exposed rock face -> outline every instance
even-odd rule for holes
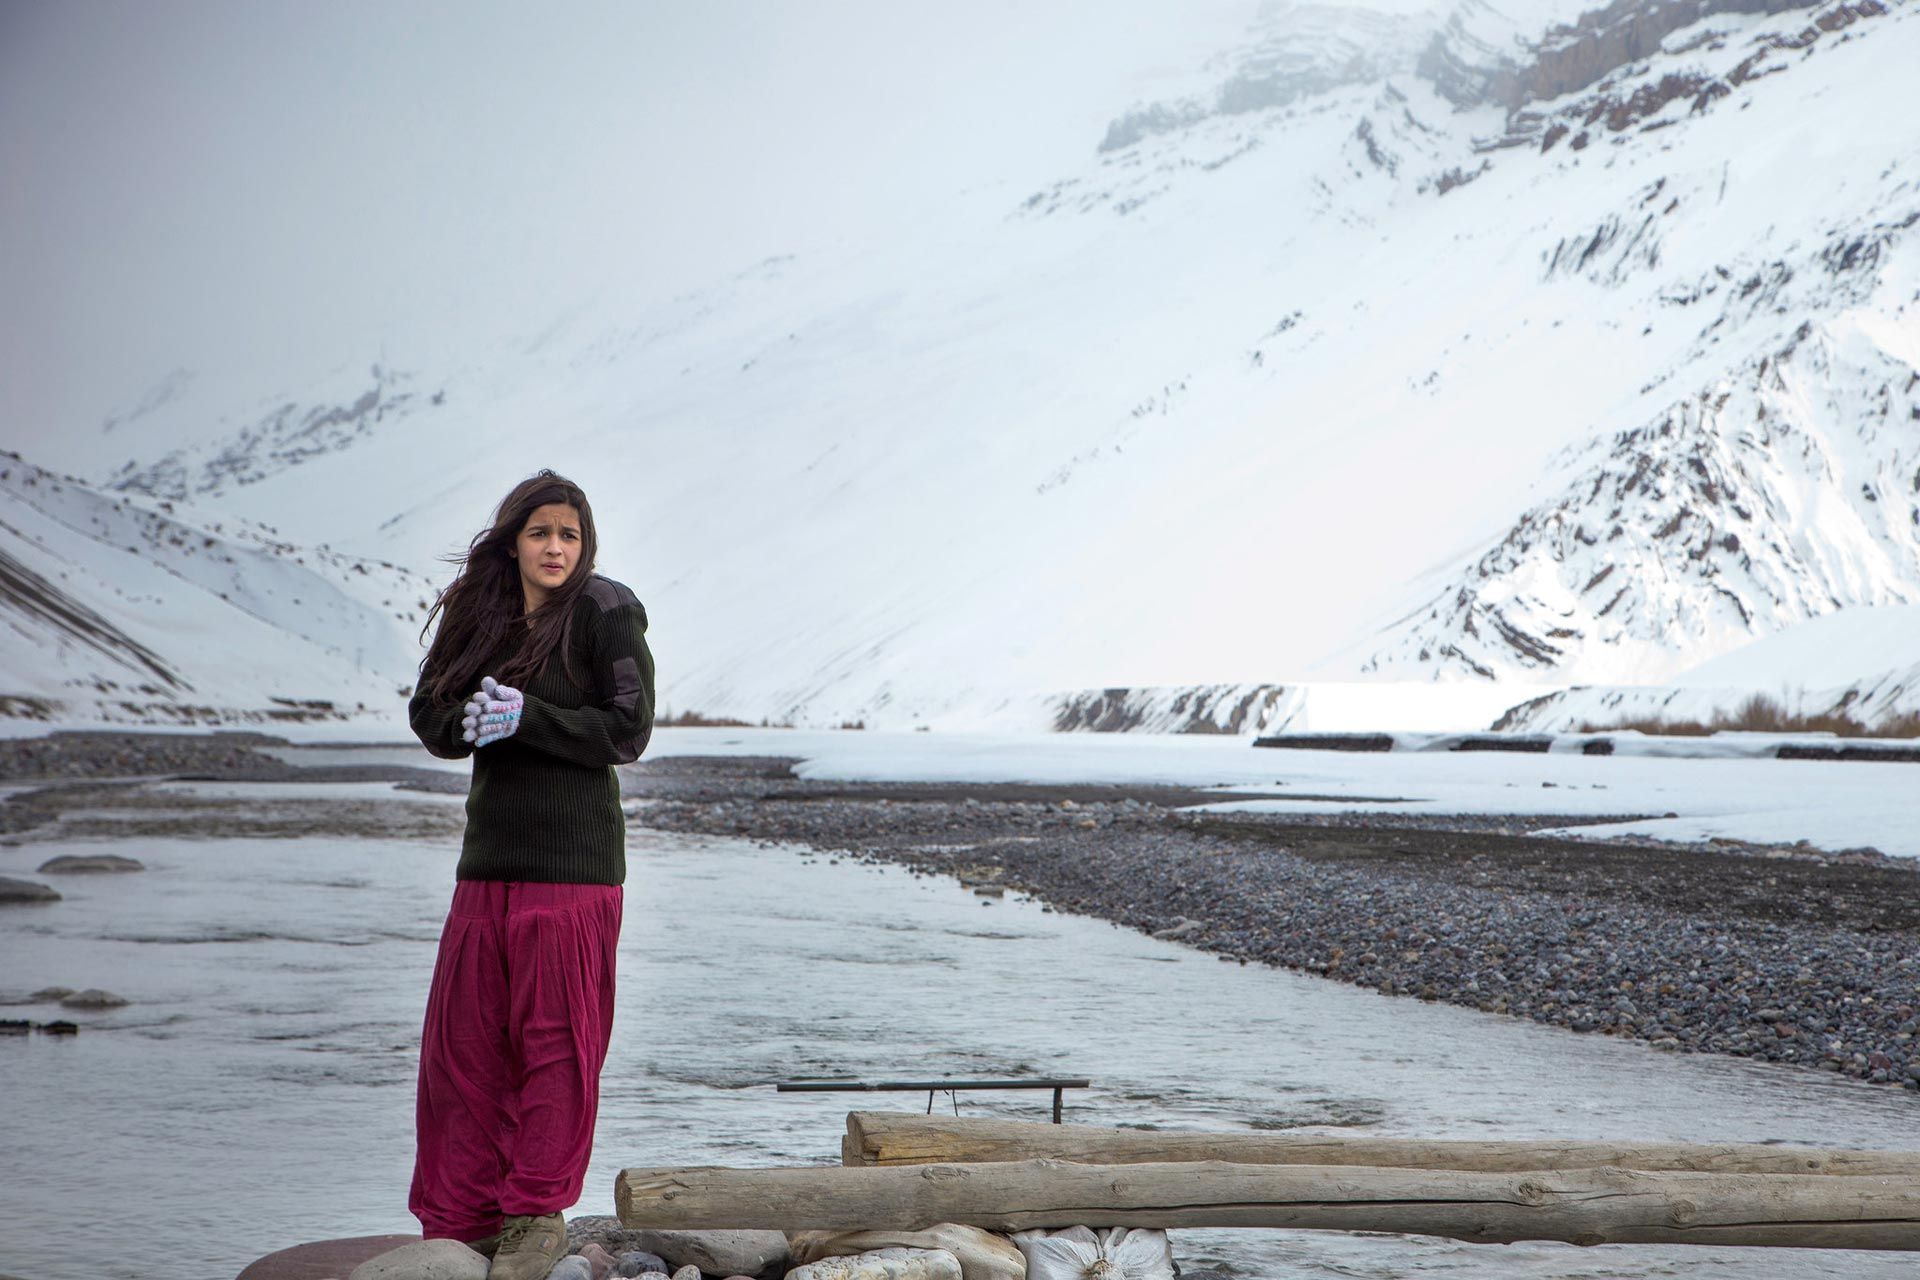
[[[1055,702],[1052,727],[1056,731],[1191,733],[1239,735],[1263,731],[1289,699],[1288,685],[1210,685],[1160,688],[1110,688],[1063,695]]]
[[[1769,0],[1741,0],[1720,4],[1704,0],[1670,6],[1644,6],[1621,0],[1606,10],[1584,16],[1578,24],[1550,33],[1531,66],[1488,82],[1486,99],[1509,107],[1506,133],[1497,146],[1537,142],[1547,152],[1564,137],[1576,151],[1604,135],[1669,127],[1682,117],[1701,114],[1747,81],[1789,70],[1792,60],[1829,35],[1888,12],[1880,0],[1841,3],[1811,14],[1805,26],[1764,32],[1746,39],[1710,26],[1683,44],[1665,48],[1663,37],[1716,14],[1769,14],[1815,7]],[[1677,65],[1654,72],[1659,61]],[[1684,104],[1682,112],[1668,109],[1675,101]]]
[[[1646,0],[1616,0],[1606,7],[1583,14],[1576,23],[1551,30],[1539,46],[1533,64],[1497,78],[1488,85],[1492,99],[1512,108],[1587,88],[1622,67],[1660,51],[1664,37],[1717,14],[1773,14],[1819,7],[1807,0],[1676,0],[1666,3],[1650,3]],[[1878,12],[1878,0],[1867,0],[1867,4]]]
[[[1431,84],[1444,99],[1461,109],[1493,104],[1513,111],[1590,88],[1621,69],[1661,52],[1667,36],[1718,15],[1770,15],[1799,10],[1811,12],[1806,30],[1766,41],[1751,61],[1763,61],[1767,47],[1799,47],[1861,19],[1886,13],[1882,0],[1833,4],[1824,9],[1811,0],[1617,0],[1543,32],[1523,26],[1524,16],[1505,17],[1486,5],[1465,0],[1443,16],[1382,14],[1361,9],[1305,4],[1268,5],[1212,93],[1143,105],[1112,121],[1098,149],[1103,152],[1121,151],[1153,136],[1187,129],[1212,118],[1268,110],[1343,86],[1410,74]],[[1739,78],[1751,77],[1755,68],[1743,64]]]

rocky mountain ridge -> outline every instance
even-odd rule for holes
[[[110,488],[174,501],[214,492],[228,486],[249,484],[317,457],[347,449],[387,423],[444,405],[445,389],[428,393],[416,389],[413,375],[374,363],[361,381],[348,376],[340,393],[318,388],[302,398],[281,398],[248,414],[239,427],[213,440],[171,448],[154,459],[129,459],[105,481]],[[106,430],[137,427],[140,419],[173,403],[193,379],[187,371],[176,371],[163,380],[130,414],[109,420]]]

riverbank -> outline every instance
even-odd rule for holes
[[[847,1102],[829,1095],[778,1093],[773,1083],[809,1074],[892,1080],[920,1071],[965,1078],[1071,1075],[1095,1082],[1067,1099],[1070,1120],[1223,1133],[1325,1128],[1413,1138],[1609,1139],[1920,1148],[1920,1116],[1902,1091],[1715,1053],[1659,1053],[1619,1036],[1575,1035],[1517,1017],[1490,1018],[1440,1000],[1378,999],[1365,990],[1250,961],[1245,966],[1109,924],[1091,906],[1122,888],[1094,885],[1082,911],[1049,908],[1005,883],[1028,873],[993,842],[1119,868],[1133,828],[1180,831],[1185,806],[1223,794],[1189,787],[802,783],[784,759],[691,760],[672,751],[782,749],[792,735],[712,734],[660,742],[661,757],[622,774],[632,816],[620,991],[592,1168],[579,1214],[601,1213],[621,1167],[819,1164],[838,1151]],[[0,791],[36,823],[0,841],[0,874],[57,886],[59,900],[10,908],[6,991],[21,1018],[47,1015],[35,994],[54,985],[112,990],[127,1004],[72,1013],[79,1035],[6,1037],[0,1088],[16,1105],[10,1149],[37,1176],[17,1188],[19,1222],[57,1221],[70,1204],[99,1202],[130,1181],[152,1189],[120,1214],[123,1234],[194,1231],[202,1256],[150,1267],[155,1280],[233,1273],[280,1244],[413,1228],[405,1213],[419,1018],[458,850],[464,771],[400,744],[318,748],[229,742],[103,743],[166,756],[67,761],[83,777],[8,776]],[[1418,1237],[1193,1229],[1177,1239],[1182,1261],[1249,1276],[1479,1275],[1486,1249]],[[1609,1259],[1610,1274],[1696,1276],[1904,1276],[1901,1257],[1638,1245]],[[1222,778],[1206,744],[1046,744],[1103,757],[1079,777],[1122,777],[1170,751],[1206,759],[1161,777]],[[77,1280],[92,1273],[63,1236],[0,1231],[0,1250],[22,1275]],[[1573,1280],[1596,1266],[1592,1252],[1546,1244],[1501,1248],[1502,1275]],[[887,755],[885,766],[958,771],[983,750],[965,740],[922,742],[908,759],[866,733],[825,744]],[[951,1101],[965,1115],[1044,1118],[1044,1098],[970,1093]],[[144,872],[83,875],[39,870],[60,858],[106,854],[138,859]],[[818,852],[797,838],[864,826],[878,854]],[[676,816],[788,835],[686,835],[658,828]],[[1399,824],[1432,832],[1553,820],[1425,817]],[[1195,904],[1160,904],[1148,886],[1143,923]],[[1048,775],[1019,758],[1014,777]]]
[[[1920,886],[1912,860],[1723,841],[1690,847],[1644,839],[1578,840],[1531,833],[1634,816],[1279,814],[1183,811],[1211,801],[1245,802],[1250,794],[1182,788],[818,782],[793,777],[791,760],[766,757],[668,757],[626,770],[626,794],[644,799],[637,822],[653,828],[801,844],[972,882],[985,903],[1008,891],[1181,942],[1235,962],[1281,965],[1394,995],[1411,995],[1587,1032],[1645,1040],[1662,1049],[1723,1054],[1808,1067],[1920,1091],[1920,1058],[1913,1045],[1920,980]]]

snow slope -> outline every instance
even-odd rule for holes
[[[430,591],[423,578],[399,566],[285,542],[270,528],[207,515],[172,503],[107,492],[3,454],[0,458],[0,618],[8,637],[0,663],[0,701],[10,715],[67,723],[104,721],[170,725],[330,720],[380,713],[402,698],[414,679],[410,653]]]
[[[130,413],[59,443],[59,460],[122,493],[178,501],[421,573],[468,540],[512,478],[551,465],[586,483],[603,530],[602,568],[648,601],[666,710],[821,724],[1028,723],[1038,700],[1070,691],[1386,680],[1652,681],[1834,607],[1920,601],[1920,511],[1915,508],[1920,371],[1920,125],[1907,88],[1920,48],[1920,6],[1870,1],[1821,7],[1615,5],[1597,17],[1557,3],[1516,18],[1471,0],[1454,8],[1270,6],[1238,45],[1113,117],[1080,166],[1033,192],[982,184],[940,194],[892,240],[772,259],[670,302],[564,299],[515,341],[328,372],[273,396],[230,395],[176,370]]]
[[[1763,694],[1798,714],[1844,713],[1871,727],[1895,716],[1920,714],[1920,604],[1847,609],[1813,618],[1697,666],[1661,686],[1585,686],[1559,692],[1513,708],[1500,722],[1503,728],[1537,732],[1571,731],[1582,725],[1604,725],[1629,720],[1663,719],[1704,723],[1733,712],[1750,696]]]

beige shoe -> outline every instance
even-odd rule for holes
[[[558,1213],[538,1216],[515,1215],[504,1218],[498,1246],[488,1272],[489,1280],[542,1280],[566,1251],[566,1234],[564,1218]]]
[[[503,1232],[496,1232],[484,1238],[463,1242],[471,1249],[490,1260],[498,1250],[502,1237]]]

